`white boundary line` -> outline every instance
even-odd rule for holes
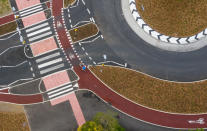
[[[0,66],[0,70],[2,68],[10,68],[17,67],[23,65],[23,64],[29,62],[25,60],[26,61],[22,61],[24,62],[18,64],[14,66]]]
[[[17,32],[13,34],[6,38],[2,39],[0,39],[0,41],[6,40],[16,35],[17,34],[19,33]],[[3,36],[5,36],[4,34]],[[1,37],[1,36],[0,35],[0,37]]]
[[[110,106],[116,110],[117,110],[122,113],[130,117],[142,122],[153,125],[158,127],[162,127],[170,129],[198,129],[196,128],[176,128],[164,126],[156,124],[142,120],[133,116],[128,114],[121,110],[120,110],[112,105],[110,105]],[[86,89],[78,89],[78,91],[87,91],[91,92],[97,96],[99,98],[106,104],[108,105],[110,104],[107,102],[94,92],[92,90]],[[207,129],[207,128],[203,128],[203,129]]]
[[[78,6],[79,4],[79,0],[77,0],[77,4],[70,7],[68,8],[73,8]],[[74,4],[75,4],[75,3],[74,2]],[[63,5],[63,7],[64,7],[64,6]]]
[[[87,39],[89,39],[99,34],[100,31],[98,27],[95,23],[91,22],[77,27],[76,28],[76,29],[81,27],[84,26],[91,24],[94,24],[96,27],[98,31],[97,32],[95,35],[91,35],[91,36],[85,38],[78,41],[76,41],[74,42],[73,40],[73,44],[83,41]],[[67,31],[69,32],[75,29],[73,28]],[[72,39],[71,38],[71,40],[72,40]]]
[[[9,50],[13,48],[15,48],[23,46],[24,45],[19,45],[17,46],[13,46],[8,48],[2,52],[1,51],[0,56]]]
[[[133,101],[118,93],[114,90],[111,88],[98,77],[94,74],[96,73],[93,73],[90,69],[90,67],[88,68],[93,75],[100,81],[108,88],[115,93],[127,100],[139,106],[143,107],[147,109],[152,110],[159,112],[166,113],[166,114],[181,115],[196,115],[194,116],[199,115],[206,115],[207,113],[202,113],[192,114],[188,113],[188,114],[181,113],[177,113],[167,112],[151,108],[144,106]],[[134,70],[132,70],[127,68],[114,66],[106,65],[105,66],[117,68],[126,69],[132,71]],[[100,65],[96,65],[99,66],[100,68]]]

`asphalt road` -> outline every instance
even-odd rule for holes
[[[121,0],[86,0],[86,4],[92,13],[103,35],[105,40],[108,45],[118,56],[122,58],[130,64],[132,68],[141,71],[159,78],[176,81],[193,81],[205,79],[207,78],[207,68],[206,70],[207,62],[206,60],[207,56],[207,47],[201,49],[196,51],[185,53],[181,53],[165,51],[151,46],[136,35],[129,26],[125,20],[122,12],[121,5]],[[80,16],[82,14],[76,14]]]

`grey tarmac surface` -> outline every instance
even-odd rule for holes
[[[26,112],[31,129],[31,131],[76,131],[78,125],[77,125],[75,117],[74,117],[72,109],[68,101],[67,101],[65,102],[64,102],[54,106],[51,106],[49,102],[47,102],[43,104],[25,105],[24,108]]]
[[[196,51],[185,53],[181,53],[165,51],[154,47],[148,44],[136,35],[133,31],[129,26],[124,18],[123,13],[121,7],[121,0],[85,0],[87,6],[94,15],[94,17],[102,34],[103,34],[105,40],[109,47],[120,57],[129,63],[133,69],[146,73],[159,78],[164,79],[176,81],[193,81],[205,79],[207,78],[207,63],[206,59],[207,55],[207,46],[201,49]],[[77,15],[81,17],[81,14],[77,14]]]
[[[80,91],[76,92],[77,97],[79,101],[81,108],[85,117],[85,118],[87,121],[92,119],[94,115],[98,112],[103,112],[112,111],[118,113],[118,114],[120,118],[118,119],[120,123],[126,130],[127,131],[176,131],[176,130],[165,128],[163,128],[149,124],[145,123],[130,117],[124,114],[113,108],[108,104],[105,103],[97,97],[91,92],[82,90],[83,91]]]

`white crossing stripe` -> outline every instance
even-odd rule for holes
[[[51,30],[50,32],[48,32],[38,36],[30,38],[29,40],[30,42],[41,38],[52,34]]]
[[[42,58],[37,59],[36,62],[38,63],[46,60],[60,55],[60,53],[58,52],[44,57]]]
[[[26,31],[27,33],[34,30],[38,29],[45,26],[50,25],[48,23],[45,23],[41,24],[32,28],[28,29],[26,29]]]
[[[57,89],[53,91],[48,92],[48,95],[50,95],[54,93],[58,92],[62,90],[64,90],[73,86],[72,85],[71,83],[70,85],[68,85],[64,87]]]
[[[29,14],[33,14],[31,13],[37,12],[43,10],[42,6],[41,8],[39,8],[35,10],[33,10],[29,12],[22,14],[20,14],[22,17],[28,15]]]
[[[39,65],[38,66],[39,70],[40,69],[47,66],[52,65],[56,63],[60,62],[64,59],[60,58],[53,60]]]
[[[68,89],[63,91],[55,94],[54,95],[50,95],[49,98],[51,98],[62,94],[66,92],[74,90],[72,89],[74,88],[70,88]]]
[[[58,69],[65,66],[63,65],[65,64],[60,64],[56,66],[53,66],[53,67],[40,71],[40,74],[44,74],[48,72],[52,71],[56,69]]]
[[[22,14],[26,12],[30,11],[34,9],[42,7],[43,6],[39,5],[38,6],[28,9],[26,9],[22,11],[20,11],[20,14]]]
[[[48,28],[44,28],[34,32],[27,34],[28,38],[29,37],[33,36],[39,33],[43,33],[42,32],[50,30],[50,27],[46,27]]]

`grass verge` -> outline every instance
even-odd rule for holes
[[[92,23],[88,23],[90,24],[86,24],[82,26],[76,28],[69,31],[70,34],[73,42],[75,42],[83,40],[89,37],[97,34],[98,33],[98,29],[96,25]]]
[[[17,27],[17,25],[16,21],[15,21],[8,23],[1,26],[0,27],[0,35],[2,35],[15,31]]]
[[[66,8],[70,5],[76,1],[74,0],[64,0],[64,8]]]
[[[138,8],[139,13],[145,22],[153,29],[157,31],[162,34],[170,36],[179,37],[185,37],[194,35],[204,30],[207,26],[207,9],[206,11],[207,5],[207,1],[205,0],[136,0],[137,10]],[[144,7],[144,12],[143,10]]]
[[[28,131],[30,130],[27,121],[24,111],[23,106],[11,104],[4,103],[0,103],[0,131]]]
[[[2,17],[2,16],[10,14],[12,12],[11,7],[9,1],[10,0],[0,0],[0,17]]]
[[[143,74],[134,71],[128,70],[122,68],[103,66],[105,67],[99,66],[89,68],[104,82],[111,88],[122,95],[131,100],[137,103],[151,108],[160,110],[168,112],[179,113],[207,113],[207,102],[206,104],[207,96],[207,81],[188,83],[180,83],[170,82],[159,80]]]

